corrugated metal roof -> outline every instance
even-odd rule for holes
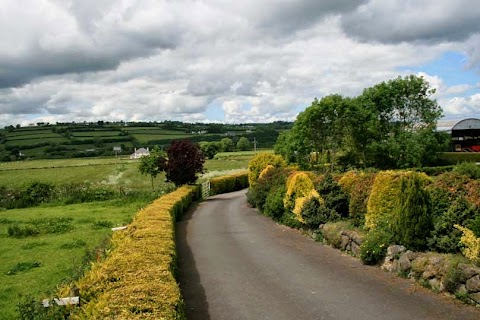
[[[480,119],[472,118],[467,118],[469,119],[465,119],[458,122],[452,127],[452,130],[459,130],[476,129],[480,129]]]

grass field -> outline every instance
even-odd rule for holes
[[[136,211],[147,203],[140,201],[136,201],[127,203],[116,201],[99,202],[61,206],[46,206],[31,208],[0,211],[0,277],[0,319],[15,319],[15,304],[20,301],[22,296],[29,295],[40,298],[43,293],[54,289],[66,279],[70,278],[76,273],[87,250],[91,250],[112,233],[111,227],[124,225],[130,221]],[[21,238],[15,238],[8,236],[8,228],[15,225],[24,228],[29,226],[46,231],[35,236],[28,236]]]
[[[31,208],[6,210],[0,211],[0,296],[0,319],[15,319],[15,305],[21,300],[20,296],[31,295],[38,299],[47,291],[52,291],[66,279],[71,278],[75,273],[86,251],[95,247],[106,237],[111,234],[111,227],[126,224],[132,217],[139,207],[146,205],[147,200],[142,199],[124,203],[120,200],[113,200],[60,206],[46,205]],[[0,185],[12,187],[21,187],[34,181],[56,184],[71,182],[90,182],[94,184],[108,185],[126,189],[151,192],[150,177],[139,174],[138,167],[139,160],[107,158],[80,159],[37,160],[29,161],[0,163]],[[209,178],[237,170],[246,169],[250,160],[256,154],[253,152],[219,153],[215,159],[207,160],[205,164],[206,173],[204,178]],[[8,227],[18,226],[20,230],[35,228],[46,231],[34,236],[15,238],[8,236]],[[172,189],[172,184],[165,182],[165,177],[162,173],[155,180],[155,189],[166,191]],[[65,233],[48,232],[50,227],[50,231],[64,228]]]
[[[138,167],[138,160],[124,160],[112,158],[90,158],[88,159],[69,159],[47,160],[39,160],[18,162],[0,163],[0,185],[12,187],[20,187],[35,181],[57,184],[66,183],[81,183],[86,182],[90,183],[107,185],[122,188],[128,190],[147,191],[151,191],[151,186],[150,177],[139,174]],[[154,181],[156,189],[171,189],[171,185],[165,183],[165,177],[162,173]]]

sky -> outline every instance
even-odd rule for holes
[[[436,91],[434,97],[443,109],[444,121],[480,116],[480,5],[474,0],[207,0],[0,0],[0,127],[41,122],[142,121],[165,121],[241,123],[252,122],[291,121],[316,98],[335,93],[351,97],[361,94],[363,89],[399,76],[413,74],[424,77]]]

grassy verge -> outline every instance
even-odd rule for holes
[[[46,292],[54,290],[57,286],[77,273],[85,254],[100,244],[103,240],[111,235],[111,227],[125,224],[130,221],[137,209],[145,205],[145,201],[122,202],[117,200],[97,202],[64,206],[47,206],[23,209],[17,209],[0,211],[0,277],[0,319],[15,319],[15,306],[25,295],[40,296]],[[9,236],[7,231],[16,225],[20,230],[38,230],[39,234],[33,235],[26,234],[14,237]]]

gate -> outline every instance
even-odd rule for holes
[[[208,197],[210,194],[210,181],[205,181],[207,182],[202,183],[202,195],[203,199],[209,198]]]

